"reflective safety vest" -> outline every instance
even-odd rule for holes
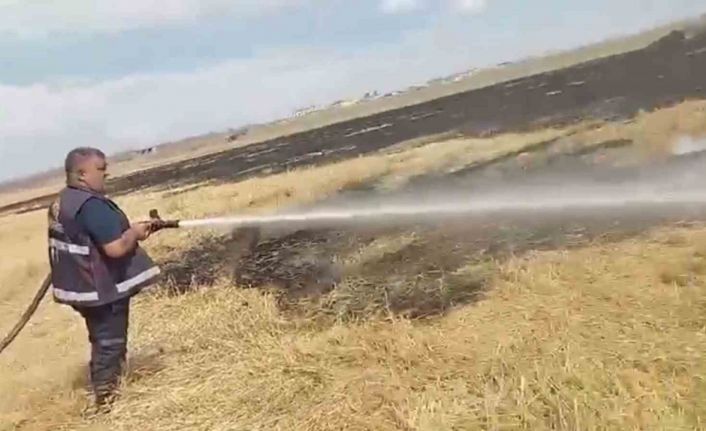
[[[55,302],[77,306],[100,306],[135,294],[155,281],[160,271],[144,250],[138,246],[126,256],[116,259],[106,256],[76,219],[77,214],[84,203],[91,198],[101,199],[114,209],[120,217],[123,232],[130,228],[129,220],[114,202],[104,196],[83,188],[65,187],[49,209],[48,243],[51,271],[52,291]]]

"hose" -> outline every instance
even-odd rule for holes
[[[0,354],[11,344],[30,319],[37,309],[41,301],[51,285],[51,274],[48,274],[42,283],[34,298],[17,323],[14,327],[2,341],[0,341]]]

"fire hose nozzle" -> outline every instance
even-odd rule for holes
[[[152,208],[149,213],[150,220],[151,224],[151,231],[154,232],[164,229],[168,229],[179,228],[180,220],[165,220],[161,219],[157,210]]]

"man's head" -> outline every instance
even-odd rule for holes
[[[68,153],[65,160],[66,181],[68,186],[77,186],[87,188],[96,192],[101,193],[105,193],[105,184],[107,176],[107,167],[106,156],[102,151],[95,148],[87,147],[81,147],[73,150]]]

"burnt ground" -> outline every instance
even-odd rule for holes
[[[275,293],[285,310],[346,318],[361,318],[376,314],[396,313],[415,318],[435,316],[452,308],[481,298],[500,262],[533,251],[582,247],[598,242],[613,242],[642,234],[646,229],[670,223],[685,224],[706,220],[706,203],[702,205],[680,205],[658,208],[647,206],[600,211],[506,214],[494,214],[483,217],[455,216],[428,222],[396,220],[392,223],[362,226],[325,226],[315,229],[292,226],[277,230],[239,230],[231,238],[207,240],[165,266],[173,293],[211,284],[225,271],[240,287],[265,289]],[[463,191],[470,198],[497,190],[511,190],[518,187],[558,187],[580,183],[594,186],[619,185],[625,190],[649,186],[675,189],[690,187],[703,191],[706,178],[706,152],[675,157],[646,166],[623,164],[633,159],[636,149],[630,141],[610,141],[589,151],[560,154],[553,150],[559,143],[553,141],[534,147],[532,163],[521,170],[515,157],[503,157],[467,168],[449,175],[429,175],[418,178],[402,189],[387,194],[390,199],[412,196],[419,200],[450,190]],[[378,194],[371,183],[368,189],[349,191],[324,204],[348,203]],[[382,239],[388,248],[376,253],[369,247]],[[368,258],[346,261],[366,248],[370,254]]]
[[[112,194],[121,195],[149,188],[164,190],[206,182],[232,182],[259,175],[268,175],[299,166],[327,163],[377,151],[407,140],[452,131],[471,136],[485,135],[510,131],[520,131],[588,119],[614,120],[632,117],[641,110],[650,110],[706,95],[706,32],[687,38],[683,33],[675,31],[643,49],[584,63],[565,69],[531,76],[441,98],[414,106],[402,108],[317,129],[185,161],[165,165],[115,179],[109,185]],[[24,212],[46,207],[54,195],[49,195],[0,208],[0,213]]]
[[[459,305],[480,299],[502,260],[536,250],[582,247],[595,242],[616,241],[635,236],[654,226],[704,220],[706,209],[702,206],[672,206],[666,211],[643,208],[606,212],[500,216],[472,219],[456,217],[434,222],[368,226],[340,226],[272,231],[239,230],[231,238],[206,240],[165,266],[170,288],[174,293],[213,283],[217,277],[227,273],[241,287],[264,289],[274,292],[285,310],[347,318],[393,313],[418,318],[437,315]],[[118,180],[113,186],[118,190],[134,191],[149,186],[166,189],[201,181],[232,181],[255,175],[268,174],[304,164],[325,163],[385,148],[405,140],[450,131],[471,135],[525,130],[586,119],[627,120],[643,109],[647,110],[703,96],[706,73],[706,35],[687,40],[675,33],[643,50],[591,62],[561,71],[521,79],[419,105],[207,157]],[[557,153],[551,150],[560,143],[550,140],[531,149],[531,163],[520,169],[514,154],[446,175],[430,175],[415,179],[395,195],[431,196],[450,187],[472,193],[526,186],[558,185],[570,178],[594,184],[660,184],[666,180],[676,187],[706,181],[706,158],[703,153],[670,159],[647,167],[620,163],[635,157],[631,141],[610,141],[594,149],[576,153]],[[334,198],[332,203],[365,198],[375,191],[374,183]],[[372,250],[381,238],[388,248],[375,254]]]

